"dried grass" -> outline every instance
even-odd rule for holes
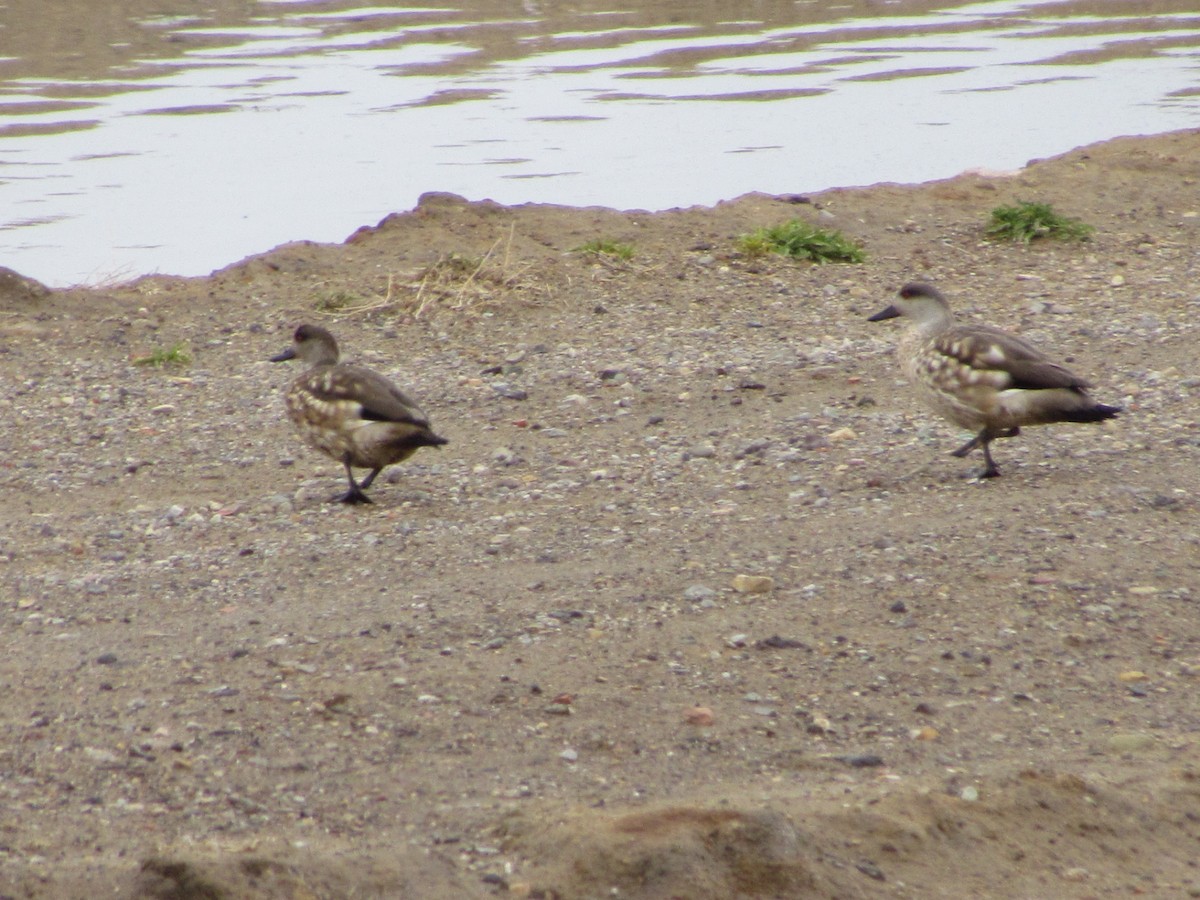
[[[334,294],[318,303],[318,312],[331,317],[344,317],[380,311],[420,318],[442,312],[476,312],[517,299],[528,303],[548,300],[553,293],[549,284],[535,275],[533,262],[514,262],[511,254],[515,226],[510,226],[507,237],[498,239],[480,259],[452,253],[442,257],[405,279],[389,273],[385,294],[361,298],[344,294]]]

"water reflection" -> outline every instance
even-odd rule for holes
[[[977,166],[1003,168],[1117,134],[1158,132],[1200,124],[1200,19],[1191,0],[1148,2],[755,2],[739,5],[735,20],[724,2],[673,0],[635,11],[615,11],[606,3],[509,2],[474,0],[468,9],[361,2],[215,2],[201,16],[184,0],[126,0],[119,14],[84,0],[43,3],[9,2],[0,42],[0,263],[56,284],[159,272],[201,273],[290,239],[336,240],[435,189],[510,202],[539,201],[645,209],[711,202],[752,190],[787,192],[886,180],[921,181]]]

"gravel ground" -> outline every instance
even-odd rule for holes
[[[713,207],[657,213],[471,203],[440,194],[337,245],[290,244],[198,280],[156,276],[118,286],[45,292],[11,274],[0,280],[0,441],[6,502],[0,517],[0,897],[994,897],[1199,896],[1200,730],[1197,312],[1200,308],[1200,132],[1098,144],[1009,174],[781,197],[753,195]],[[920,407],[895,362],[896,324],[865,322],[913,277],[938,284],[962,318],[1015,329],[1096,382],[1096,399],[1126,408],[1112,423],[1031,429],[994,447],[1002,479],[969,478],[980,462],[949,457],[964,436]],[[282,389],[299,368],[267,362],[303,320],[327,325],[350,357],[410,388],[449,444],[385,471],[365,508],[328,503],[344,486],[340,466],[299,444],[282,414]],[[867,264],[818,266],[739,257],[735,236],[796,215],[841,230],[867,246]],[[1039,199],[1098,228],[1088,243],[993,244],[981,236],[990,209],[1017,199]],[[592,238],[631,242],[637,254],[624,264],[573,250]],[[191,362],[153,366],[141,360],[179,344]]]

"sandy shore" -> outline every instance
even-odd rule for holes
[[[154,276],[111,288],[44,292],[14,276],[0,279],[4,470],[0,747],[0,897],[648,897],[1175,897],[1197,895],[1199,676],[1197,314],[1200,302],[1200,132],[1113,141],[1033,164],[1018,174],[787,197],[748,196],[716,206],[658,213],[472,203],[440,194],[337,245],[291,244],[199,279]],[[1094,381],[1096,397],[1126,410],[1105,425],[1034,428],[995,447],[1004,476],[986,483],[966,477],[977,463],[948,456],[964,435],[922,408],[895,365],[895,325],[865,321],[913,277],[937,283],[963,318],[1015,329]],[[282,389],[298,370],[268,362],[303,320],[333,329],[346,353],[410,388],[450,444],[385,471],[365,508],[327,502],[344,485],[340,466],[299,444],[282,415]],[[737,235],[796,216],[841,230],[866,246],[867,263],[819,266],[741,256]],[[995,244],[982,237],[989,210],[1017,199],[1045,201],[1097,228],[1087,243]],[[575,248],[597,238],[632,244],[632,260],[599,259]]]

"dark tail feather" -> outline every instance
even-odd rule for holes
[[[449,443],[449,440],[431,432],[427,432],[420,435],[418,446],[441,446]]]
[[[1097,403],[1090,407],[1066,412],[1062,415],[1062,421],[1084,423],[1101,421],[1115,417],[1121,412],[1123,408]]]

